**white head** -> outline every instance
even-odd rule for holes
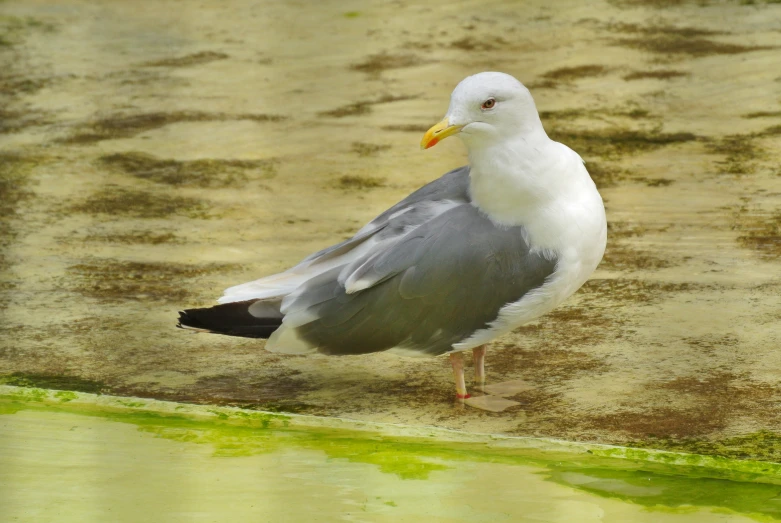
[[[459,83],[451,94],[450,106],[444,119],[429,130],[421,142],[422,148],[429,148],[445,138],[458,133],[468,147],[499,141],[514,136],[540,132],[544,133],[534,101],[527,88],[512,76],[497,72],[484,72],[466,78]]]

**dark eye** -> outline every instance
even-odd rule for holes
[[[495,106],[496,100],[493,98],[488,98],[481,106],[481,108],[485,110],[493,108]]]

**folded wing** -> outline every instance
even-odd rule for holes
[[[525,241],[522,227],[501,227],[492,222],[467,201],[450,200],[449,206],[422,223],[378,242],[343,265],[333,266],[304,282],[282,301],[283,323],[268,341],[267,349],[298,353],[317,351],[328,354],[360,354],[393,349],[433,355],[451,351],[453,345],[495,320],[502,306],[521,300],[528,292],[541,286],[554,271],[556,261],[533,251]],[[385,227],[394,226],[392,217]]]

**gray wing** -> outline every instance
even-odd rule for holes
[[[469,201],[468,191],[469,183],[469,166],[463,166],[447,173],[417,190],[375,218],[349,239],[319,251],[305,258],[301,263],[330,259],[344,253],[373,236],[380,240],[398,234],[403,228],[418,224],[428,219],[432,205],[434,202],[449,201],[462,203]]]
[[[450,208],[468,201],[469,167],[461,167],[446,174],[416,191],[377,217],[355,234],[352,238],[322,250],[311,255],[289,270],[226,289],[218,302],[223,303],[273,298],[279,299],[295,291],[312,278],[316,278],[338,266],[344,266],[363,258],[365,254],[379,252],[402,237],[405,233]]]
[[[397,239],[345,266],[335,267],[308,281],[283,301],[282,312],[286,315],[282,326],[272,337],[270,344],[281,344],[293,339],[325,354],[362,354],[398,348],[434,355],[451,351],[453,345],[494,321],[503,305],[520,300],[526,293],[541,286],[554,271],[556,262],[530,250],[525,241],[522,227],[499,228],[469,203],[464,201],[440,213]],[[401,201],[396,212],[405,207]]]

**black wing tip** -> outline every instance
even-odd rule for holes
[[[238,302],[218,305],[211,307],[180,310],[176,327],[181,329],[241,337],[266,339],[281,325],[282,317],[271,317],[259,318],[249,313],[249,306],[253,304],[255,300],[245,302]]]
[[[181,329],[192,328],[202,328],[202,325],[192,316],[188,313],[196,309],[190,309],[188,310],[179,311],[179,315],[176,327]]]

